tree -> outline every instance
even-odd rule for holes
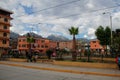
[[[99,26],[96,31],[95,34],[96,35],[98,40],[100,40],[100,44],[102,45],[106,45],[106,40],[104,28],[101,26]]]
[[[109,45],[110,47],[111,43],[111,29],[107,26],[105,29],[106,42],[106,45]]]
[[[35,42],[34,41],[34,39],[28,32],[27,37],[27,41],[29,44],[28,43],[29,50],[29,54],[31,54],[31,43]]]
[[[112,49],[113,53],[117,52],[116,53],[115,57],[120,51],[120,29],[116,29],[116,31],[113,31],[113,51]]]
[[[48,49],[46,52],[46,54],[49,60],[50,58],[51,60],[51,56],[53,52],[51,49]]]
[[[76,52],[76,41],[75,34],[76,36],[79,32],[78,26],[77,28],[73,26],[69,29],[68,28],[70,35],[74,36],[73,37],[73,46],[72,50],[73,48],[72,53],[72,59],[75,60],[76,60],[76,55],[77,57]]]
[[[111,29],[107,26],[105,29],[101,26],[99,26],[96,31],[95,34],[96,35],[98,40],[100,40],[100,44],[103,46],[106,46],[106,49],[108,44],[110,47],[111,37]],[[106,50],[106,55],[107,53],[107,48]]]

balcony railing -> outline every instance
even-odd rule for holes
[[[10,33],[10,30],[6,29],[0,29],[0,32],[3,32]]]
[[[8,40],[10,39],[7,37],[1,37],[0,35],[0,40],[5,40],[3,39]]]
[[[11,26],[10,23],[11,22],[8,22],[0,21],[0,24],[4,24],[10,26]]]

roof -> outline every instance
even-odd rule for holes
[[[4,11],[8,13],[13,14],[13,12],[6,9],[4,9],[0,7],[0,10],[3,11]]]
[[[97,39],[92,39],[89,41],[100,41]]]

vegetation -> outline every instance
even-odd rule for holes
[[[111,29],[107,26],[105,29],[101,26],[99,26],[96,31],[95,34],[97,37],[97,39],[101,42],[99,43],[103,46],[106,46],[106,49],[108,44],[110,47],[111,37]],[[107,53],[107,48],[106,51]]]
[[[52,59],[51,58],[53,51],[50,49],[46,51],[46,56],[47,54],[48,59]]]
[[[68,28],[70,35],[74,36],[73,37],[73,46],[72,55],[72,59],[76,61],[76,55],[77,57],[76,50],[76,41],[75,34],[76,36],[79,32],[78,26],[77,28],[73,26],[69,29]]]
[[[28,43],[29,49],[29,54],[31,54],[31,50],[32,52],[31,47],[31,43],[35,42],[34,41],[34,39],[28,32],[27,37],[27,41],[29,44]]]
[[[100,40],[100,44],[103,45],[110,45],[111,37],[111,29],[107,26],[105,29],[101,26],[99,26],[96,31],[95,34],[96,35],[98,40]]]
[[[116,56],[119,52],[120,54],[120,29],[116,29],[116,31],[113,31],[113,47],[111,48],[113,48],[112,52],[115,54],[116,52]]]
[[[58,49],[56,52],[56,60],[64,60],[63,57],[64,54],[68,54],[70,52],[64,49]]]
[[[96,35],[98,40],[99,40],[101,45],[104,46],[106,46],[105,49],[106,47],[105,52],[106,50],[106,54],[107,56],[107,45],[111,46],[110,45],[111,39],[111,29],[107,26],[105,29],[101,26],[99,26],[96,31],[95,34]],[[103,60],[103,54],[102,52],[101,56],[102,62]]]

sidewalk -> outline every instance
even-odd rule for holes
[[[6,65],[20,67],[29,68],[33,69],[46,70],[52,71],[63,72],[71,73],[80,74],[96,75],[103,76],[119,77],[120,77],[120,70],[112,69],[104,69],[90,68],[75,67],[67,66],[62,66],[50,64],[40,63],[32,63],[28,62],[30,63],[26,62],[18,62],[4,61],[0,61],[1,66],[2,65]]]

